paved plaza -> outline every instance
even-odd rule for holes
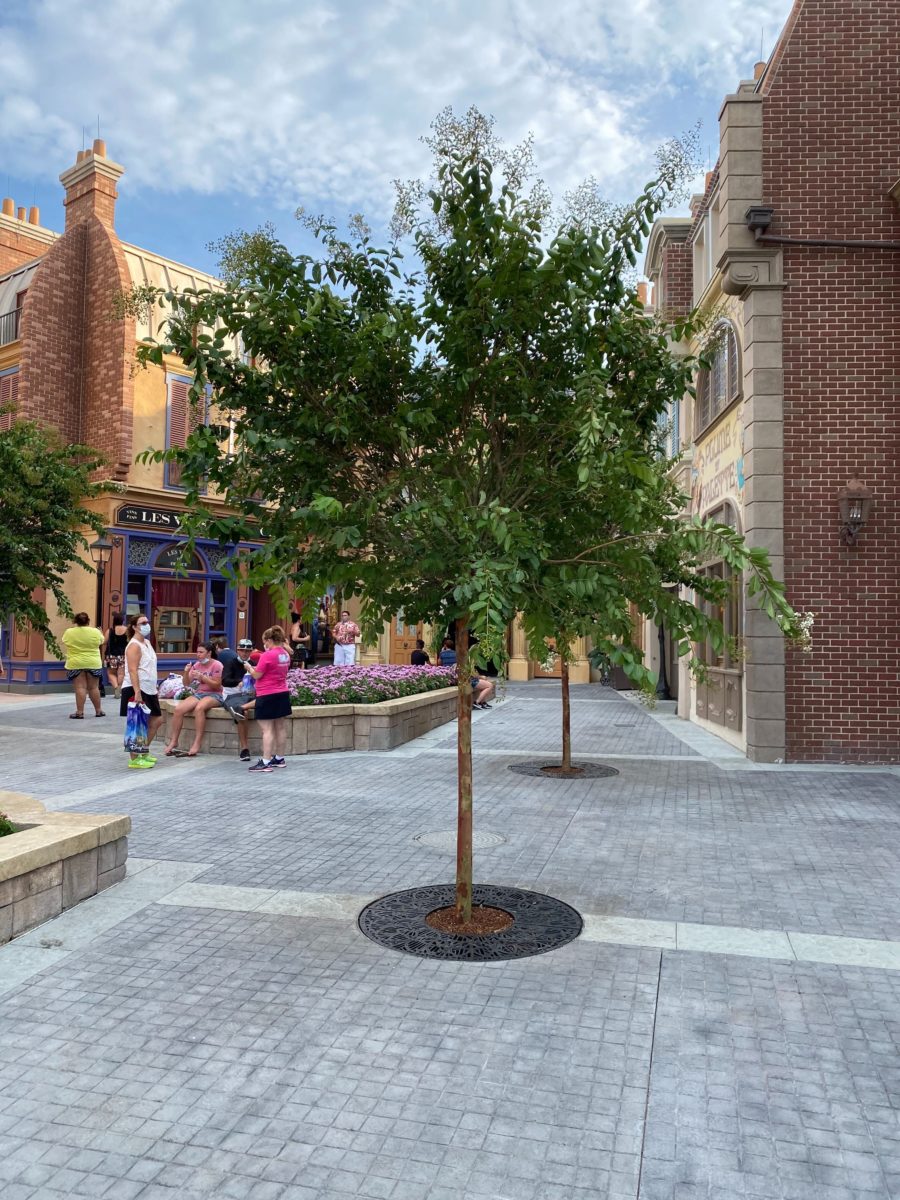
[[[542,681],[509,687],[502,704],[475,717],[476,838],[476,880],[545,891],[577,907],[586,920],[581,938],[542,957],[484,965],[420,960],[386,951],[362,937],[354,920],[369,897],[453,878],[456,781],[453,727],[448,725],[391,753],[318,755],[291,759],[287,771],[254,777],[234,758],[163,759],[151,772],[127,772],[118,717],[68,722],[69,698],[44,698],[0,704],[0,786],[34,796],[51,809],[128,813],[133,822],[127,880],[0,949],[0,1199],[106,1196],[113,1200],[351,1200],[702,1200],[869,1200],[900,1196],[900,775],[891,769],[756,767],[713,736],[595,685],[573,691],[574,757],[616,767],[619,775],[585,782],[529,778],[509,772],[509,763],[559,753],[559,685]]]

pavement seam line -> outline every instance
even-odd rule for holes
[[[859,948],[867,949],[873,946],[872,954],[882,947],[886,957],[900,954],[900,942],[878,939],[855,938],[844,935],[815,934],[811,935],[783,930],[770,930],[655,920],[657,924],[674,926],[676,939],[675,952],[761,958],[772,961],[823,962],[844,966],[865,966],[881,970],[898,969],[891,963],[866,963],[860,961]],[[787,939],[792,955],[762,953],[743,949],[738,945],[711,946],[700,948],[679,945],[677,932],[680,925],[707,930],[712,934],[721,931],[762,939],[775,936]],[[155,902],[180,907],[192,907],[189,896],[180,901],[177,894],[184,886],[201,900],[204,889],[209,889],[210,898],[227,890],[235,902],[246,893],[247,907],[237,906],[222,911],[260,912],[259,905],[270,902],[273,889],[257,889],[243,885],[207,884],[190,881],[178,885]],[[301,919],[306,916],[321,918],[323,913],[313,906],[334,899],[346,904],[357,898],[361,909],[372,899],[370,895],[354,896],[348,893],[304,892],[297,889],[274,889],[279,896],[296,900],[298,912],[290,914],[266,914],[271,915],[293,915]],[[828,938],[834,946],[834,952],[824,959],[799,952],[792,937]],[[660,950],[660,945],[641,940],[639,935],[626,941],[605,937],[595,930],[590,936],[580,936],[577,942]],[[632,922],[639,928],[652,919],[616,917],[616,921],[625,926]],[[351,915],[333,914],[328,919],[355,921],[358,914]],[[601,920],[610,914],[585,913],[583,918]],[[846,947],[847,958],[840,958],[840,946]],[[308,900],[309,913],[303,912],[304,899]],[[196,906],[215,908],[214,904]]]
[[[644,1158],[649,1118],[649,1109],[652,1081],[652,1074],[661,987],[661,979],[664,951],[660,950],[659,954],[656,989],[653,1012],[653,1019],[650,1050],[647,1069],[647,1080],[640,1150],[638,1158],[638,1174],[636,1192],[636,1198],[640,1197],[643,1173]]]

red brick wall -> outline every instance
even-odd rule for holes
[[[94,172],[66,192],[66,232],[45,256],[26,294],[21,327],[22,353],[18,410],[57,427],[68,441],[85,442],[102,453],[108,462],[101,474],[126,479],[132,457],[133,383],[131,372],[135,342],[135,319],[118,320],[113,312],[116,296],[130,285],[130,275],[113,225],[115,182]]]
[[[67,441],[78,441],[81,429],[83,332],[84,326],[84,287],[86,240],[85,225],[80,225],[68,231],[47,253],[33,277],[25,298],[20,328],[22,347],[19,389],[19,410],[24,417],[41,420],[59,429]]]
[[[685,315],[691,310],[693,303],[693,275],[692,248],[689,242],[673,242],[666,245],[662,255],[661,276],[661,305],[663,313],[671,320]]]
[[[86,279],[85,378],[81,439],[99,450],[108,461],[107,476],[125,480],[132,458],[133,405],[133,381],[131,372],[135,343],[135,322],[133,318],[113,319],[115,296],[130,286],[130,276],[116,233],[96,217],[92,217],[84,224],[87,231]]]
[[[27,225],[20,222],[21,230],[12,231],[4,227],[0,229],[0,276],[12,271],[20,266],[37,258],[44,254],[48,248],[45,241],[28,236]]]
[[[896,252],[784,247],[785,574],[793,606],[816,613],[813,654],[787,653],[787,756],[794,760],[890,761],[900,759],[900,343],[900,255]],[[763,125],[764,199],[776,209],[771,232],[796,236],[900,240],[900,214],[886,192],[900,174],[900,27],[895,0],[809,0],[796,4],[787,33],[764,79]],[[845,548],[840,541],[836,491],[856,472],[874,491],[874,510],[857,547]]]

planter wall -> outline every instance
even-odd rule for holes
[[[392,749],[454,719],[456,714],[457,690],[451,687],[409,697],[372,704],[327,705],[295,707],[289,719],[286,752],[293,755],[340,750],[384,751]],[[203,752],[215,755],[237,755],[239,748],[237,728],[229,713],[220,707],[209,712],[201,745]],[[251,719],[248,723],[250,755],[261,754],[261,737],[257,723]],[[187,748],[194,735],[194,719],[189,715],[183,723],[181,744]],[[176,701],[161,701],[165,718],[163,732],[167,738]]]
[[[46,811],[42,804],[28,797],[8,792],[0,792],[0,808],[22,831],[0,838],[0,945],[123,879],[126,871],[127,837],[131,827],[130,817]]]

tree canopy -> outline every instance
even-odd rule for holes
[[[323,219],[309,222],[322,247],[319,256],[293,255],[263,230],[229,247],[232,280],[221,292],[188,292],[165,297],[174,313],[159,344],[144,347],[143,358],[160,364],[174,351],[194,373],[194,397],[213,397],[214,417],[191,435],[185,448],[154,453],[180,462],[190,511],[182,529],[189,535],[258,542],[242,564],[251,585],[276,585],[314,597],[326,582],[362,596],[365,631],[371,636],[395,613],[475,632],[477,659],[505,658],[508,621],[523,611],[532,648],[539,653],[544,637],[590,630],[596,646],[645,686],[648,674],[631,639],[630,603],[649,616],[663,616],[686,654],[694,641],[724,637],[713,608],[680,597],[677,584],[710,601],[722,601],[728,584],[702,571],[714,553],[748,576],[748,589],[789,636],[798,625],[762,550],[749,549],[730,528],[683,520],[686,498],[670,480],[660,432],[673,402],[690,390],[696,361],[671,349],[692,328],[645,312],[635,297],[631,272],[643,240],[679,180],[678,155],[663,156],[659,174],[630,206],[591,217],[589,204],[559,221],[517,154],[497,155],[483,124],[473,122],[471,138],[452,124],[434,141],[435,173],[430,186],[401,189],[396,242],[379,248],[360,219],[348,238]],[[461,767],[470,754],[460,690]],[[461,689],[467,688],[465,644],[459,645]],[[471,800],[471,779],[460,791],[460,813]],[[212,495],[227,501],[225,514],[208,503]]]
[[[93,474],[102,464],[102,459],[88,447],[64,444],[56,432],[31,421],[18,420],[0,435],[0,477],[3,481],[3,503],[0,507],[0,613],[10,615],[19,628],[32,627],[57,654],[61,652],[50,629],[46,606],[34,596],[42,588],[52,595],[60,612],[71,618],[73,612],[64,586],[67,573],[76,562],[83,562],[79,551],[86,548],[85,528],[102,534],[106,525],[97,513],[87,507],[87,503],[104,492],[107,485],[93,481]]]

